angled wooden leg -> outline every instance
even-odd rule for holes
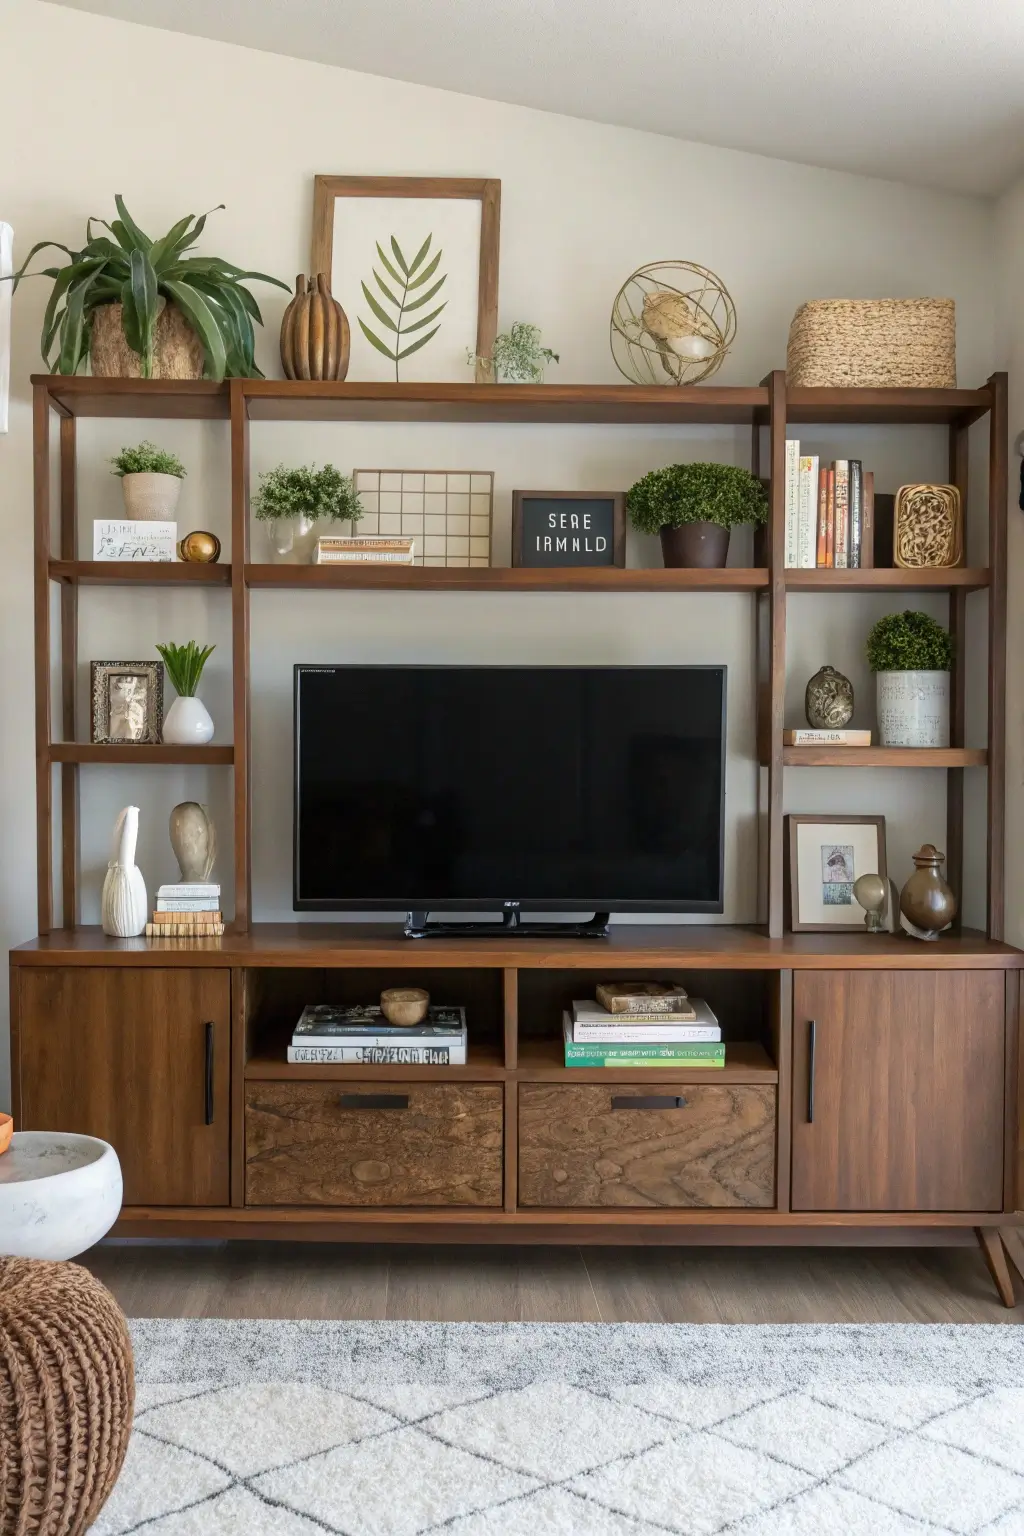
[[[1001,1229],[1002,1241],[1009,1263],[1024,1283],[1024,1241],[1020,1229],[1010,1227]]]
[[[985,1262],[1004,1306],[1011,1308],[1016,1305],[1013,1283],[1008,1266],[1000,1230],[996,1227],[988,1228],[978,1227],[976,1233]]]

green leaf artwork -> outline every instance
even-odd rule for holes
[[[373,347],[395,364],[395,381],[399,381],[399,363],[426,345],[439,332],[439,324],[404,345],[408,338],[430,326],[446,307],[447,300],[425,314],[419,314],[437,295],[446,280],[446,274],[432,282],[442,256],[440,249],[428,260],[433,235],[429,233],[411,262],[407,260],[395,236],[390,239],[391,256],[377,243],[377,253],[388,282],[374,266],[373,275],[382,299],[363,280],[361,288],[372,315],[384,333],[383,339],[359,316],[361,331]]]

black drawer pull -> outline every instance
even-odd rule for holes
[[[672,1095],[613,1095],[611,1101],[612,1110],[652,1110],[681,1109],[687,1107],[687,1101],[684,1096]]]
[[[339,1097],[340,1107],[344,1109],[367,1110],[406,1110],[409,1106],[409,1094],[367,1093],[342,1093]]]
[[[206,1022],[205,1027],[205,1124],[208,1126],[214,1124],[214,1022]]]
[[[815,1099],[815,1067],[817,1024],[816,1020],[811,1020],[809,1024],[807,1121],[811,1125],[814,1121]]]

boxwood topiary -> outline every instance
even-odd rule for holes
[[[762,524],[767,520],[768,506],[767,492],[760,481],[747,470],[717,463],[692,463],[674,465],[650,472],[633,485],[627,495],[627,506],[633,527],[641,532],[655,534],[665,527],[673,528],[700,521],[712,522],[727,528],[743,523]]]
[[[949,671],[954,657],[953,637],[926,613],[909,610],[881,618],[873,627],[867,641],[867,657],[871,671]]]

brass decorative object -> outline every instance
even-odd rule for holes
[[[809,680],[805,693],[805,714],[810,728],[835,730],[847,726],[854,714],[854,689],[849,679],[829,665],[825,665]]]
[[[865,912],[864,926],[868,933],[885,933],[885,920],[888,897],[888,882],[878,873],[866,873],[858,878],[853,885],[853,897]]]
[[[696,383],[718,371],[736,336],[736,308],[722,280],[706,267],[680,260],[652,262],[638,269],[623,284],[614,300],[610,324],[610,345],[617,368],[630,380],[641,385],[676,385]]]
[[[180,560],[191,563],[216,563],[221,553],[221,541],[212,533],[202,530],[196,530],[184,536],[178,543],[177,549]]]
[[[282,321],[280,343],[282,365],[287,378],[342,381],[346,376],[349,364],[350,344],[349,322],[341,305],[333,298],[327,277],[322,272],[308,279],[303,274],[297,275],[295,295],[286,308]]]
[[[914,936],[933,941],[951,923],[957,912],[957,899],[940,872],[946,856],[931,844],[925,844],[913,857],[916,872],[909,877],[900,894],[900,911],[910,924]]]
[[[946,569],[961,565],[964,559],[963,538],[963,510],[959,487],[945,484],[911,484],[900,487],[895,498],[893,550],[895,566],[908,569]]]

